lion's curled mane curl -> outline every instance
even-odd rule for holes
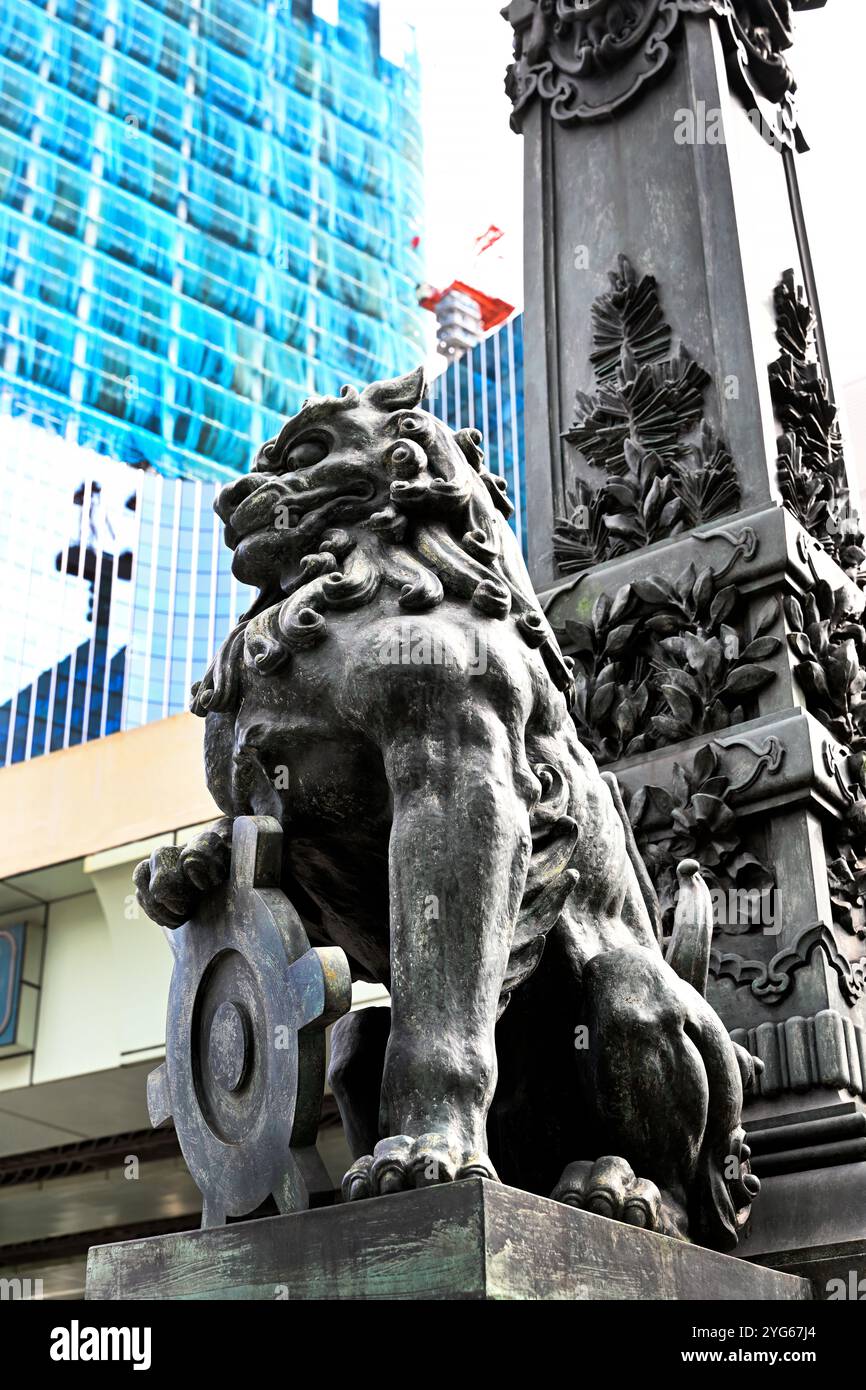
[[[507,522],[512,510],[504,480],[485,468],[481,432],[471,428],[454,431],[417,408],[426,390],[422,368],[402,378],[369,386],[361,393],[347,385],[338,397],[313,397],[275,439],[262,446],[254,464],[255,472],[267,472],[278,464],[284,440],[299,424],[332,420],[362,405],[378,409],[387,418],[404,411],[397,440],[386,440],[372,462],[390,481],[386,506],[365,513],[362,502],[343,527],[324,530],[317,550],[304,556],[278,592],[264,588],[227,637],[200,682],[193,687],[191,707],[195,715],[236,710],[239,702],[239,679],[242,660],[266,677],[284,667],[292,655],[326,639],[328,611],[359,608],[373,601],[383,585],[399,591],[399,606],[409,614],[433,610],[447,596],[468,601],[480,620],[513,620],[528,646],[538,649],[557,688],[570,691],[571,670],[528,582]],[[345,462],[347,485],[358,465]]]

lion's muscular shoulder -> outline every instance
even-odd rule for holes
[[[399,724],[421,728],[435,710],[458,709],[465,698],[497,709],[506,722],[526,723],[539,687],[550,688],[541,660],[525,646],[513,626],[480,617],[465,604],[447,599],[429,613],[410,614],[401,610],[394,595],[385,589],[361,609],[327,614],[327,638],[288,658],[272,675],[262,675],[254,660],[245,660],[241,680],[245,719],[269,707],[281,709],[291,721],[353,725],[380,742],[387,729]],[[264,618],[250,623],[247,651],[261,650]]]
[[[350,637],[351,661],[345,673],[343,692],[346,708],[365,722],[386,726],[397,721],[420,728],[433,712],[458,711],[465,702],[496,710],[503,722],[524,725],[532,709],[534,682],[532,668],[536,660],[509,626],[480,618],[466,606],[447,600],[431,614],[410,615],[398,612],[367,613]]]

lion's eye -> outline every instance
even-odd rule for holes
[[[329,443],[323,439],[316,437],[311,437],[297,442],[288,449],[284,457],[285,466],[292,469],[307,467],[320,462],[326,457],[329,451]]]

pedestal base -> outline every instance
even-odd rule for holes
[[[162,1299],[331,1300],[335,1299],[524,1300],[735,1300],[806,1301],[813,1296],[808,1281],[682,1243],[478,1178],[462,1182],[341,1206],[98,1247],[90,1250],[87,1275],[88,1299]]]

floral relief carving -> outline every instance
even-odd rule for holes
[[[653,276],[638,277],[627,257],[620,256],[617,270],[610,275],[611,289],[595,301],[592,311],[594,349],[590,357],[596,381],[596,393],[576,392],[573,422],[564,437],[602,480],[598,485],[576,475],[567,491],[568,515],[558,519],[554,532],[554,555],[561,573],[572,573],[736,511],[740,496],[733,459],[703,417],[705,393],[712,379],[681,344],[674,350],[672,329],[665,320]]]
[[[706,733],[718,732],[744,721],[756,695],[775,679],[775,671],[765,663],[781,650],[781,640],[768,634],[779,613],[776,601],[767,602],[756,616],[751,634],[747,636],[740,613],[741,601],[737,587],[722,584],[709,566],[699,571],[691,562],[673,582],[658,575],[622,586],[613,599],[604,593],[597,599],[587,621],[569,620],[559,635],[564,647],[574,659],[574,718],[580,738],[600,763],[608,763]]]

